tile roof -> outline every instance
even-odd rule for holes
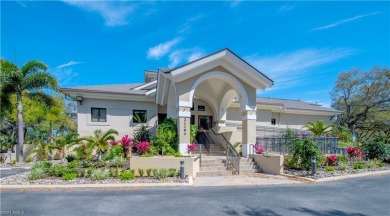
[[[139,86],[143,85],[143,83],[133,84],[135,83],[131,84],[122,84],[104,85],[84,86],[80,86],[67,88],[63,88],[60,90],[75,90],[91,92],[106,93],[111,93],[130,94],[143,95],[148,91],[147,89],[143,90],[132,90],[135,88]]]
[[[324,111],[333,111],[333,112],[337,111],[337,110],[330,108],[328,108],[318,104],[307,102],[299,100],[284,99],[270,98],[264,98],[260,97],[256,99],[257,104],[279,105],[291,109],[313,110]]]

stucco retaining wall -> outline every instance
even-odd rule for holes
[[[140,168],[145,170],[149,168],[153,169],[170,168],[174,168],[178,170],[180,170],[180,161],[184,161],[184,167],[185,175],[192,176],[196,176],[196,173],[199,172],[199,160],[194,161],[194,157],[139,157],[132,157],[134,158],[130,158],[130,168],[135,170],[136,172],[134,173],[138,174],[137,170]]]
[[[279,174],[283,173],[283,167],[284,157],[283,155],[266,153],[264,154],[253,154],[249,155],[249,157],[254,159],[257,163],[263,170],[264,173],[271,174],[279,175]]]

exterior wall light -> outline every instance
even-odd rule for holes
[[[81,96],[76,96],[76,100],[81,104],[79,105],[82,105],[83,97]]]

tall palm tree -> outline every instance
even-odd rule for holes
[[[323,121],[324,120],[321,120],[313,122],[310,121],[305,124],[302,128],[305,128],[313,133],[313,135],[317,137],[325,135],[329,132],[331,131],[331,126],[327,126]]]
[[[115,139],[114,135],[118,135],[118,131],[111,129],[105,132],[101,132],[103,131],[99,129],[94,131],[94,136],[92,137],[85,137],[80,139],[80,140],[89,142],[88,143],[88,148],[97,150],[96,151],[98,160],[100,160],[102,155],[102,154],[106,152],[109,146],[109,144],[108,142]]]
[[[16,156],[19,163],[24,161],[23,155],[24,133],[23,108],[22,98],[27,97],[33,100],[39,101],[48,106],[54,105],[54,101],[52,97],[44,92],[44,89],[57,90],[58,88],[58,84],[57,79],[46,72],[48,68],[44,63],[37,61],[28,61],[20,68],[16,65],[4,59],[0,59],[0,73],[1,77],[0,88],[0,99],[2,105],[0,111],[3,114],[5,110],[12,108],[10,101],[10,97],[12,94],[16,94],[16,102],[18,126],[18,142]]]

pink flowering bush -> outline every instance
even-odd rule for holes
[[[330,166],[335,166],[337,161],[337,156],[334,154],[330,154],[332,155],[328,155],[326,158],[327,164]]]
[[[122,137],[121,140],[117,141],[126,149],[129,149],[131,147],[132,143],[131,137],[130,139],[128,136],[129,135],[126,135]]]
[[[364,155],[364,152],[360,149],[356,147],[350,146],[351,147],[347,147],[346,150],[348,154],[348,157],[351,159],[361,157]]]
[[[258,143],[254,144],[255,153],[257,154],[261,154],[265,152],[265,151],[264,147],[260,146],[260,144],[256,144]]]
[[[192,152],[196,150],[196,144],[194,143],[190,144],[187,145],[187,149],[188,153]]]
[[[145,141],[141,141],[143,142],[140,142],[137,146],[138,151],[140,155],[142,155],[148,152],[148,151],[150,147],[150,146],[149,142]]]
[[[118,141],[114,140],[110,140],[109,143],[110,145],[114,146],[118,144]]]

